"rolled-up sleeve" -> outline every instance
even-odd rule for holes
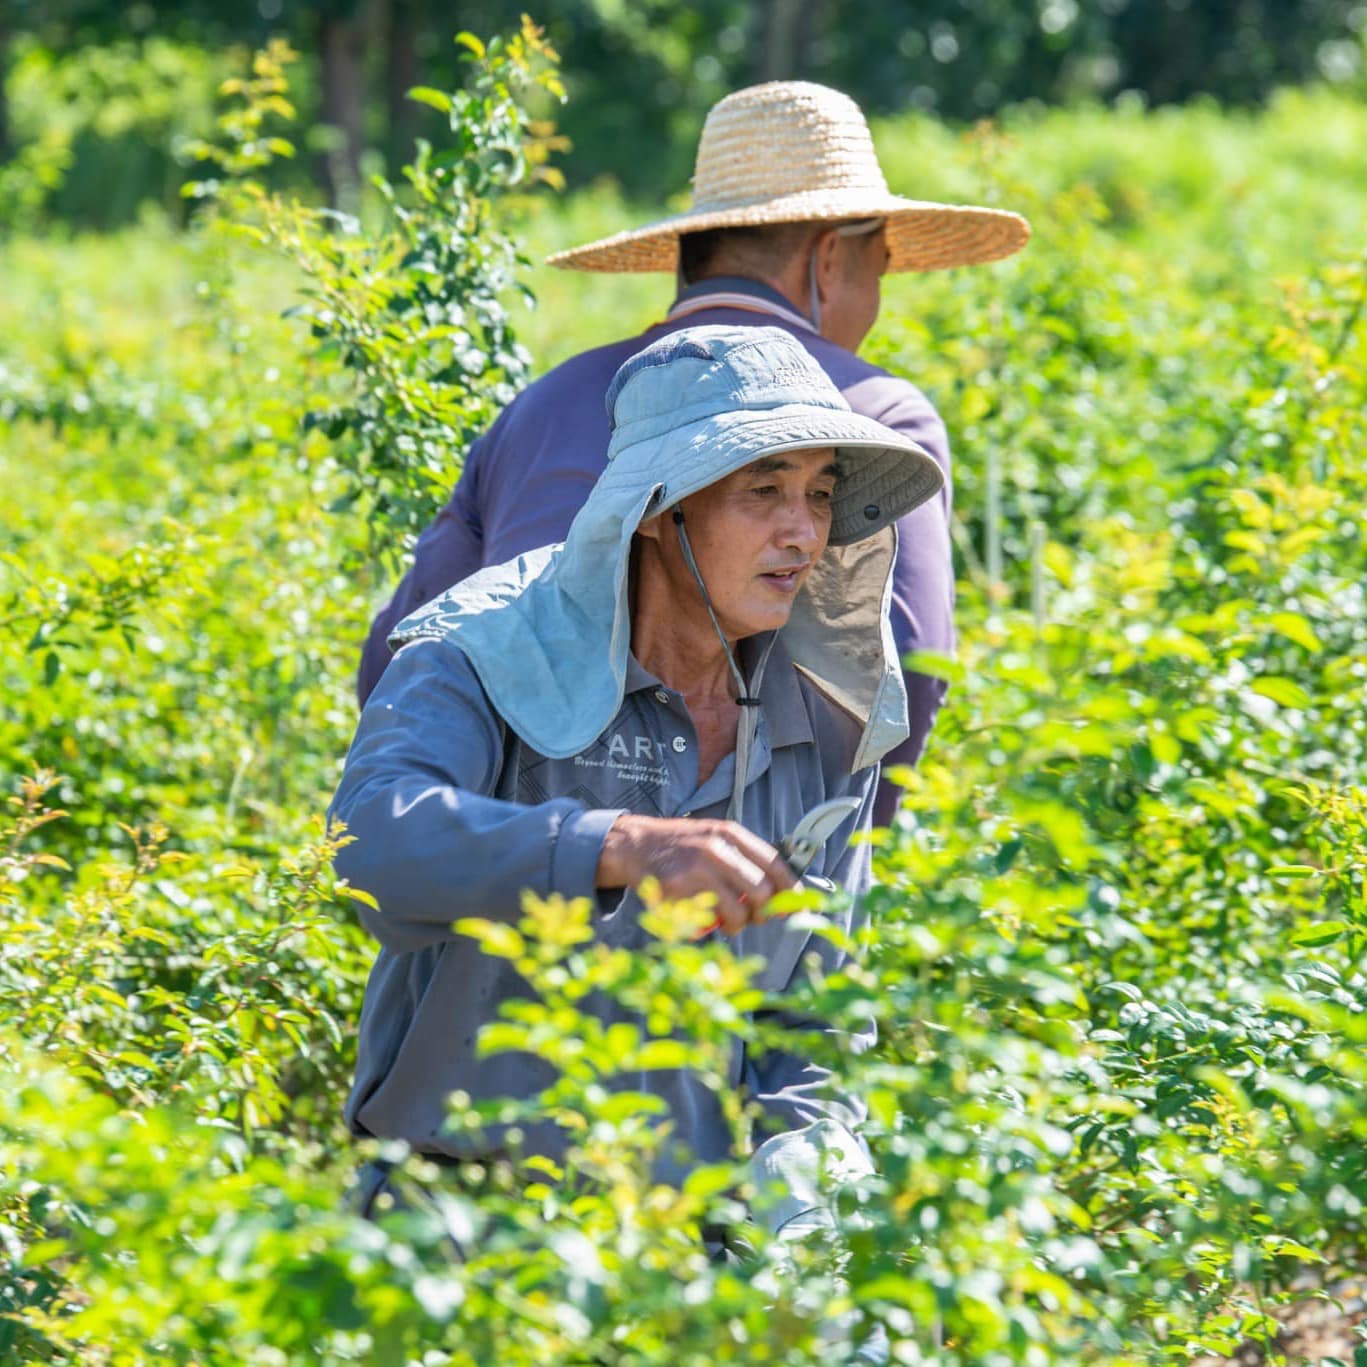
[[[362,921],[382,944],[397,951],[410,951],[451,936],[451,923],[467,915],[514,922],[520,914],[522,894],[592,896],[603,840],[620,811],[589,808],[567,797],[530,806],[492,796],[503,765],[505,732],[465,655],[445,642],[415,642],[397,653],[366,705],[329,815],[344,824],[351,839],[335,856],[336,873],[375,900],[376,908],[362,906]]]

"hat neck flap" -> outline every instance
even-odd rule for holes
[[[392,648],[430,638],[465,653],[492,705],[507,726],[535,751],[550,758],[567,758],[586,750],[608,727],[622,704],[630,646],[629,563],[633,533],[646,516],[660,510],[659,485],[623,489],[618,481],[604,480],[594,490],[563,545],[543,548],[474,574],[403,620],[388,639]],[[826,550],[798,595],[782,638],[792,663],[863,726],[853,770],[875,763],[907,735],[906,699],[887,616],[896,533],[888,528],[862,542]]]
[[[849,545],[828,548],[813,568],[781,635],[791,660],[833,701],[857,719],[864,729],[851,768],[854,772],[877,762],[909,735],[906,695],[889,617],[898,531],[891,525],[873,536]]]

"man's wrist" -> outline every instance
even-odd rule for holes
[[[627,813],[620,809],[590,809],[570,812],[561,824],[552,853],[550,875],[550,890],[566,897],[591,896],[597,887],[605,886],[597,880],[605,840],[615,822]]]
[[[639,881],[639,873],[636,867],[636,849],[633,837],[633,829],[636,819],[630,812],[618,812],[603,836],[595,879],[595,887],[611,889],[633,886]]]

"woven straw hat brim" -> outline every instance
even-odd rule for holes
[[[722,228],[804,222],[822,223],[880,218],[885,221],[885,238],[889,256],[887,272],[925,271],[986,263],[1008,257],[1023,248],[1030,238],[1030,225],[1022,216],[1005,210],[910,200],[898,196],[844,189],[800,193],[745,206],[681,214],[548,257],[547,264],[563,268],[606,273],[675,272],[678,260],[678,239],[681,234]]]

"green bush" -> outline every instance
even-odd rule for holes
[[[0,247],[0,465],[14,490],[0,562],[0,769],[8,796],[0,837],[0,1359],[31,1362],[834,1363],[884,1333],[896,1363],[1186,1363],[1273,1335],[1284,1305],[1338,1291],[1363,1262],[1367,1163],[1367,803],[1363,796],[1362,451],[1367,430],[1364,261],[1330,263],[1341,204],[1365,192],[1301,155],[1323,125],[1357,127],[1359,107],[1286,100],[1257,122],[1186,114],[1055,115],[963,141],[922,120],[880,130],[885,146],[932,147],[943,183],[1029,211],[1037,239],[1015,262],[889,285],[874,355],[929,388],[955,435],[962,641],[945,710],[893,828],[875,836],[877,881],[856,968],[812,980],[789,1005],[838,1027],[876,1019],[880,1043],[856,1059],[806,1040],[867,1103],[877,1177],[832,1191],[839,1232],[794,1248],[746,1221],[746,1100],[732,1098],[736,1154],[673,1190],[650,1177],[661,1135],[651,1098],[614,1089],[620,1071],[687,1062],[719,1086],[733,1036],[758,1049],[789,1041],[726,946],[691,941],[700,908],[651,905],[649,950],[615,954],[593,940],[585,905],[529,903],[520,928],[463,925],[539,989],[486,1032],[482,1047],[541,1051],[560,1071],[546,1098],[574,1136],[568,1161],[445,1172],[408,1159],[396,1181],[404,1202],[372,1225],[350,1215],[346,1188],[362,1153],[340,1121],[369,948],[329,867],[337,839],[317,824],[355,721],[350,675],[381,577],[374,558],[400,546],[456,473],[462,443],[522,373],[496,282],[512,271],[508,232],[535,249],[615,227],[629,212],[605,191],[538,209],[508,201],[530,166],[511,62],[534,51],[492,44],[472,71],[479,100],[432,94],[473,163],[432,151],[376,222],[328,237],[318,216],[249,183],[273,153],[279,71],[267,56],[242,81],[210,208],[184,238],[160,224],[73,244],[20,236]],[[541,360],[603,339],[660,284],[531,276],[544,306],[523,328]],[[1150,149],[1247,147],[1271,149],[1253,183],[1183,200],[1184,170]],[[468,306],[490,342],[483,365],[457,371],[450,308]],[[590,987],[618,995],[640,1026],[603,1032],[578,1007]],[[738,1256],[710,1262],[700,1230],[734,1225]],[[453,1125],[519,1114],[454,1098]],[[446,224],[460,230],[454,256],[423,257]],[[1208,226],[1224,215],[1232,256],[1212,251]],[[1355,1352],[1345,1311],[1338,1360]]]
[[[59,158],[62,174],[48,174],[41,197],[26,206],[82,227],[108,228],[133,221],[144,204],[157,203],[168,215],[179,216],[184,143],[208,133],[213,126],[215,89],[228,73],[229,57],[160,36],[102,46],[83,46],[66,53],[56,53],[30,40],[21,43],[11,62],[6,84],[14,142],[30,159],[45,149],[48,163]]]

